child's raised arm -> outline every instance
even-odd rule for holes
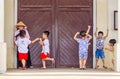
[[[90,34],[87,34],[87,36],[91,41],[92,37]]]
[[[107,27],[107,34],[103,37],[107,38],[109,33],[109,29]]]
[[[74,37],[74,40],[78,41],[77,40],[77,35],[78,35],[81,33],[77,32]]]
[[[41,37],[39,43],[42,47],[44,44],[42,40],[42,39]]]
[[[97,28],[96,26],[96,30],[94,34],[95,36],[96,38],[97,36],[98,26]]]
[[[89,34],[91,27],[89,24],[88,27],[86,34]]]
[[[39,40],[39,38],[34,39],[36,40],[31,41],[32,44]]]

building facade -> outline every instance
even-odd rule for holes
[[[15,26],[18,21],[23,20],[28,27],[28,31],[29,30],[32,37],[31,37],[33,40],[34,36],[38,37],[41,32],[38,31],[41,30],[41,31],[46,29],[50,30],[53,36],[50,37],[51,41],[51,44],[54,44],[54,46],[56,45],[55,49],[54,49],[53,45],[51,49],[53,53],[52,54],[53,57],[56,57],[55,51],[60,51],[57,53],[62,53],[63,56],[65,48],[68,49],[72,49],[72,48],[74,45],[76,49],[76,45],[71,38],[75,32],[79,30],[77,29],[75,29],[75,30],[69,33],[72,29],[73,28],[72,26],[78,27],[81,26],[80,28],[86,29],[87,27],[88,23],[89,24],[93,26],[90,34],[94,34],[96,26],[105,33],[108,26],[110,30],[109,35],[109,36],[106,41],[105,44],[107,44],[109,39],[113,38],[117,39],[118,42],[115,48],[116,48],[115,52],[116,60],[116,68],[115,66],[116,71],[120,71],[119,54],[119,42],[118,38],[119,34],[119,29],[118,31],[114,30],[114,11],[118,10],[118,0],[86,0],[91,2],[85,2],[85,0],[80,0],[83,1],[83,4],[78,4],[73,2],[76,1],[80,1],[78,0],[74,0],[72,3],[72,0],[71,1],[71,3],[64,0],[59,3],[59,0],[57,0],[54,2],[55,0],[47,0],[49,1],[45,3],[44,0],[41,0],[41,2],[43,1],[44,6],[39,5],[39,1],[35,5],[32,0],[31,0],[27,3],[26,1],[28,0],[1,0],[1,7],[0,9],[2,12],[0,16],[2,17],[0,20],[1,21],[0,38],[0,52],[4,52],[2,53],[0,53],[0,62],[2,62],[0,65],[0,72],[4,72],[8,69],[6,68],[15,68],[16,66],[16,53],[14,49],[13,41],[14,33],[16,29]],[[62,62],[64,58],[59,54],[57,54],[59,60],[55,60],[60,62],[56,63],[56,67],[65,66],[65,68],[71,66],[71,67],[75,67],[79,64],[76,63],[78,62],[74,63],[77,59],[76,54],[75,54],[74,58],[70,57],[71,58],[75,60],[71,62],[67,61],[69,60],[69,57],[65,60],[67,62]],[[96,41],[94,35],[93,35],[93,39],[91,49],[90,47],[91,56],[88,58],[90,59],[88,62],[88,67],[93,68],[95,67],[95,45]],[[108,64],[109,60],[109,58],[107,58],[105,59],[107,67],[108,66],[113,66],[110,64]],[[74,54],[75,51],[69,50],[71,51],[67,51],[64,53],[71,52],[70,55],[70,56]],[[32,32],[33,29],[38,33],[39,33],[37,36],[36,34],[34,35],[32,35],[33,31]],[[36,20],[37,18],[36,24],[32,23],[33,22],[30,18],[30,16],[33,20],[35,19]],[[41,64],[38,64],[39,62],[37,59],[33,61],[38,61],[38,62],[34,63],[35,66]],[[77,21],[73,22],[75,24],[73,24],[70,22],[75,20],[73,19],[78,19],[78,23]],[[69,43],[68,47],[66,41],[71,42],[73,42],[74,43]],[[63,34],[65,33],[67,38],[65,38],[65,37],[61,35]],[[41,29],[38,28],[42,26],[46,28]],[[67,33],[71,36],[70,39],[68,35],[68,38],[66,33]],[[57,40],[59,41],[55,43],[53,39]],[[34,15],[35,16],[33,18],[30,14]],[[57,32],[58,34],[59,35],[54,36]],[[61,43],[64,41],[65,45]],[[35,51],[37,51],[39,49],[38,47]],[[81,22],[81,25],[79,25],[79,22]],[[106,58],[108,54],[106,52]],[[80,10],[78,9],[81,7],[82,7]],[[40,18],[42,19],[38,18],[36,17],[42,17]],[[71,39],[71,41],[68,41],[68,39],[70,40]],[[86,26],[86,27],[82,27],[82,26]],[[32,50],[33,52],[34,53],[34,50]],[[80,17],[80,18],[78,18],[76,17]],[[51,27],[47,27],[47,26],[49,26]],[[34,28],[37,28],[36,30]],[[65,28],[69,28],[69,30],[68,29]],[[66,30],[67,30],[69,31],[67,32]],[[35,15],[39,14],[36,16]],[[82,20],[80,19],[81,18],[82,18]],[[25,19],[30,19],[28,20]],[[57,18],[57,23],[56,21]],[[48,22],[46,21],[49,20]],[[100,64],[101,66],[101,61]],[[75,64],[73,65],[70,64]],[[38,24],[37,22],[38,20]],[[56,29],[57,27],[57,31]]]

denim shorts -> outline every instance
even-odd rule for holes
[[[97,49],[96,52],[95,56],[97,60],[100,58],[103,60],[105,59],[104,50],[101,50]]]

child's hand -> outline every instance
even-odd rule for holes
[[[105,48],[105,50],[108,50],[108,48]]]
[[[24,28],[27,29],[26,25]]]
[[[42,41],[42,38],[39,38],[40,41]]]
[[[75,33],[78,35],[81,33],[79,32]]]
[[[90,24],[89,26],[88,24],[88,28],[91,28]]]
[[[96,27],[96,30],[98,30],[98,27]]]

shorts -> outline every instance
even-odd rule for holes
[[[88,52],[79,52],[79,59],[87,59],[88,57]]]
[[[97,49],[96,52],[95,56],[96,58],[97,61],[100,57],[103,61],[105,59],[104,50],[101,50]]]
[[[49,53],[45,53],[43,51],[40,56],[40,59],[45,59],[49,57]]]
[[[24,59],[24,60],[28,60],[28,53],[20,53],[19,51],[18,58],[20,61]]]

